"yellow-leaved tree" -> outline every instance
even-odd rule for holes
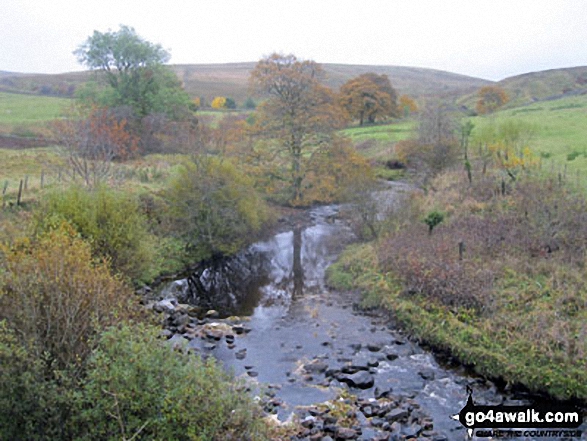
[[[219,96],[214,98],[211,104],[211,107],[215,109],[221,109],[225,108],[226,104],[226,98],[224,97]]]

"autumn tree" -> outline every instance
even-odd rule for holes
[[[313,153],[321,146],[328,144],[334,131],[344,126],[344,117],[333,91],[320,84],[319,79],[324,72],[316,62],[299,60],[293,55],[273,54],[259,61],[251,74],[250,81],[253,90],[268,97],[258,108],[256,131],[258,135],[268,141],[273,152],[272,157],[276,160],[285,160],[289,164],[286,174],[274,168],[273,173],[276,179],[280,179],[289,183],[290,191],[289,203],[296,204],[303,203],[304,197],[303,192],[308,163]]]
[[[140,37],[132,27],[122,25],[118,31],[109,31],[104,33],[96,31],[74,52],[79,62],[92,70],[99,72],[109,86],[104,90],[97,88],[85,92],[85,96],[92,99],[99,104],[111,107],[131,106],[138,116],[142,117],[155,112],[163,112],[176,119],[189,110],[190,99],[177,78],[164,64],[170,59],[170,54],[159,45],[147,41]]]
[[[418,107],[416,103],[412,98],[405,94],[400,96],[399,101],[399,108],[405,117],[409,116],[409,115],[417,112],[418,111]]]
[[[54,123],[53,128],[54,135],[60,145],[69,166],[67,170],[72,181],[78,178],[88,187],[95,187],[109,175],[112,161],[116,159],[125,159],[134,155],[138,148],[138,139],[128,129],[126,119],[117,117],[112,110],[101,108],[93,108],[86,114],[80,109],[74,109],[70,117]]]
[[[366,118],[369,123],[374,123],[377,118],[394,117],[399,116],[399,110],[397,104],[397,96],[396,92],[392,86],[387,75],[378,75],[374,73],[367,73],[361,75],[346,82],[340,89],[340,103],[353,119],[358,119],[361,126]]]
[[[506,104],[509,100],[507,93],[500,87],[491,85],[482,87],[478,92],[478,100],[476,106],[477,113],[482,114],[487,114],[492,113],[499,108]]]
[[[221,109],[225,108],[226,103],[227,99],[224,97],[218,96],[214,98],[211,103],[211,107],[215,109]]]

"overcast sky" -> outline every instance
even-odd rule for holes
[[[94,31],[118,30],[120,23],[134,27],[139,35],[170,50],[172,64],[254,61],[273,52],[292,53],[299,57],[325,63],[368,64],[426,67],[494,80],[528,72],[556,68],[587,65],[587,0],[577,0],[274,0],[0,0],[0,70],[17,72],[58,73],[82,69],[72,52]]]

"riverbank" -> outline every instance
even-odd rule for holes
[[[416,207],[405,207],[405,220],[401,227],[387,231],[379,241],[351,246],[328,271],[328,283],[339,289],[361,291],[364,306],[383,308],[391,313],[396,321],[416,338],[439,351],[446,353],[486,378],[497,379],[508,388],[525,389],[539,397],[543,394],[553,399],[574,400],[584,405],[587,399],[587,306],[587,300],[581,269],[583,231],[576,222],[581,216],[575,207],[583,206],[583,196],[545,181],[521,181],[503,195],[481,193],[481,185],[471,186],[458,174],[446,174],[435,181],[435,190],[419,197]],[[432,211],[443,213],[445,220],[431,232],[422,220]],[[490,184],[488,176],[484,185]]]
[[[152,305],[165,329],[161,333],[173,344],[187,344],[189,349],[205,358],[214,357],[228,370],[247,381],[249,388],[278,427],[298,439],[341,439],[384,440],[394,436],[439,440],[466,439],[463,426],[448,417],[465,406],[467,386],[474,390],[476,402],[480,404],[521,403],[516,396],[499,393],[495,385],[478,377],[468,375],[463,369],[446,366],[396,328],[386,311],[366,311],[359,308],[360,296],[355,292],[328,289],[324,279],[327,268],[353,239],[351,231],[338,216],[339,208],[331,206],[307,210],[307,218],[312,221],[303,227],[293,222],[293,227],[255,244],[222,265],[202,272],[202,284],[209,280],[230,280],[232,271],[237,280],[242,281],[243,274],[252,274],[244,283],[221,283],[225,290],[213,292],[211,305],[216,311],[181,304],[176,300],[187,282],[178,280],[161,293],[166,299]]]

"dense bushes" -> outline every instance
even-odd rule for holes
[[[187,254],[194,260],[202,260],[218,254],[230,254],[236,252],[250,241],[251,237],[259,233],[262,226],[269,218],[268,210],[263,200],[254,189],[252,181],[242,173],[229,161],[214,157],[199,157],[190,162],[187,162],[170,184],[166,193],[174,234],[178,235],[186,245]]]
[[[146,219],[140,211],[136,199],[130,195],[103,187],[91,190],[73,186],[64,190],[62,189],[48,193],[45,200],[35,216],[35,227],[38,232],[49,231],[65,221],[71,225],[82,237],[90,243],[94,255],[109,260],[113,270],[135,281],[140,281],[148,277],[154,257],[153,239],[148,232]]]
[[[195,356],[177,352],[158,338],[159,330],[132,324],[129,320],[139,318],[131,290],[117,277],[111,276],[109,263],[92,256],[92,248],[65,220],[57,226],[57,215],[48,229],[32,239],[23,238],[0,246],[0,391],[0,439],[44,440],[49,439],[111,440],[130,439],[136,434],[138,439],[202,440],[255,440],[264,438],[259,408],[253,404],[250,395],[212,362],[205,362]],[[79,220],[91,218],[80,215]]]
[[[106,264],[93,261],[89,245],[75,236],[73,231],[65,225],[32,241],[25,239],[1,248],[0,260],[5,271],[0,276],[0,318],[7,320],[10,327],[16,330],[35,358],[49,358],[54,368],[63,369],[82,365],[91,350],[90,341],[101,329],[128,315],[131,310],[129,290],[117,279],[112,277]]]
[[[584,278],[587,246],[586,198],[561,183],[547,179],[520,175],[516,182],[507,185],[504,195],[500,189],[500,181],[491,173],[471,185],[465,174],[448,172],[432,180],[432,190],[424,197],[410,199],[418,202],[419,210],[409,209],[405,213],[412,218],[415,211],[420,213],[419,221],[387,232],[378,242],[351,252],[331,270],[331,282],[359,288],[365,293],[369,304],[379,303],[393,310],[400,322],[420,338],[441,349],[446,350],[484,375],[502,378],[511,383],[520,383],[534,391],[545,391],[558,398],[587,398],[587,288]],[[447,219],[429,234],[422,214],[438,209],[447,214]]]
[[[77,385],[84,375],[86,362],[94,346],[95,338],[106,327],[130,316],[133,310],[130,291],[117,279],[111,276],[108,265],[93,260],[89,245],[77,237],[72,229],[64,225],[33,240],[22,239],[0,247],[0,267],[4,269],[0,276],[0,417],[0,439],[70,439],[70,418]]]
[[[158,331],[141,326],[110,329],[102,335],[98,347],[91,360],[84,388],[78,423],[84,432],[84,439],[116,440],[129,438],[138,433],[142,439],[191,440],[249,440],[262,439],[262,425],[259,418],[258,408],[253,405],[251,397],[239,386],[230,382],[230,377],[211,361],[203,362],[199,358],[175,351],[160,342]]]
[[[71,439],[80,440],[102,440],[143,439],[188,440],[200,441],[209,440],[263,440],[266,427],[261,419],[261,412],[248,393],[211,361],[205,362],[195,356],[175,351],[159,339],[157,329],[139,325],[121,325],[108,329],[92,342],[97,347],[88,361],[84,376],[74,382],[66,370],[47,378],[50,364],[42,358],[36,358],[4,323],[0,321],[0,359],[2,366],[0,373],[0,439],[21,440]]]

